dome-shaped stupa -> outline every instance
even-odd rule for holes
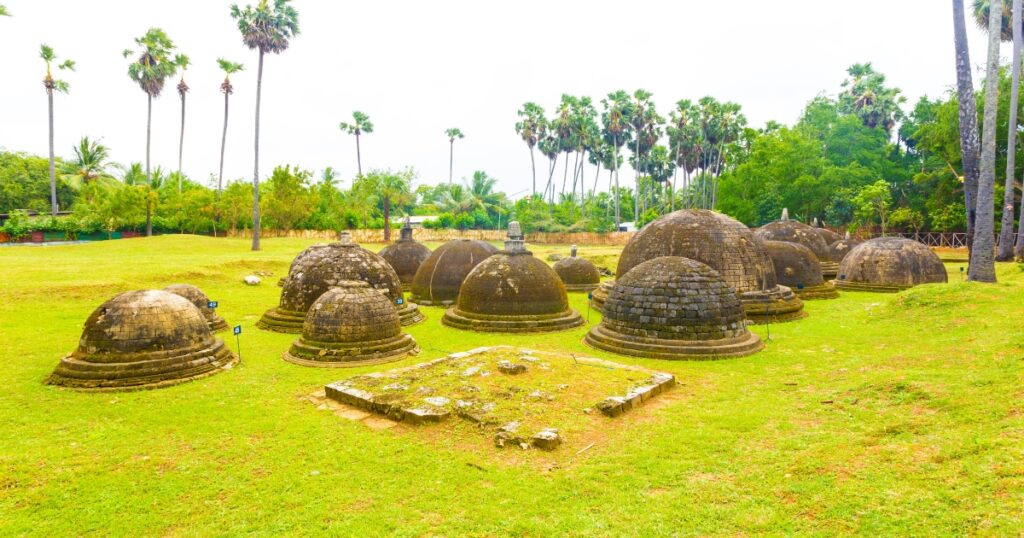
[[[90,315],[86,322],[76,351],[63,358],[47,380],[49,384],[84,390],[129,390],[163,387],[210,375],[231,367],[238,358],[227,349],[221,340],[214,338],[201,311],[186,298],[164,290],[143,290],[122,293],[105,302]]]
[[[207,322],[211,331],[216,332],[227,328],[227,324],[225,320],[216,313],[215,309],[209,306],[210,301],[209,297],[198,288],[192,285],[184,284],[174,284],[164,288],[164,290],[181,296],[187,299],[195,305],[202,313]]]
[[[904,238],[892,237],[880,237],[863,242],[852,249],[841,262],[836,286],[843,290],[893,292],[927,283],[944,283],[948,281],[946,269],[938,256],[922,243]]]
[[[863,241],[853,238],[847,232],[846,237],[830,244],[829,246],[831,258],[839,263],[840,263],[851,250]]]
[[[810,249],[819,261],[824,277],[829,278],[835,276],[839,264],[832,262],[828,244],[819,232],[818,229],[797,221],[788,219],[788,212],[784,210],[781,220],[769,223],[762,226],[755,232],[755,236],[764,241],[782,241],[800,244]]]
[[[525,249],[519,223],[514,221],[509,224],[509,233],[504,250],[489,257],[480,263],[467,275],[460,288],[456,304],[447,310],[442,320],[445,325],[463,329],[490,332],[530,332],[555,331],[576,327],[585,323],[579,313],[569,307],[565,286],[552,268]]]
[[[447,242],[436,249],[420,266],[413,281],[411,299],[420,304],[437,306],[454,304],[458,296],[461,284],[472,269],[485,259],[498,252],[497,248],[483,241],[466,239],[458,239]]]
[[[571,256],[557,261],[553,266],[555,272],[564,284],[567,291],[581,291],[586,292],[595,289],[600,283],[600,273],[595,265],[587,259],[577,257],[577,248],[574,244],[571,249]]]
[[[403,331],[397,311],[384,291],[375,289],[364,281],[339,281],[315,301],[309,310],[304,321],[302,335],[283,356],[287,361],[308,366],[331,367],[359,366],[399,360],[417,349],[415,340]]]
[[[749,318],[756,320],[789,321],[804,317],[803,303],[789,288],[778,284],[773,265],[762,244],[746,226],[732,218],[714,211],[698,209],[684,209],[664,215],[649,223],[628,242],[620,256],[616,277],[621,278],[634,267],[645,261],[662,256],[681,256],[701,262],[716,270],[724,281],[738,294]],[[605,281],[594,293],[594,306],[600,308],[614,284]]]
[[[341,241],[320,247],[312,247],[299,255],[303,258],[291,269],[282,290],[279,306],[268,310],[256,325],[263,329],[291,333],[300,333],[308,309],[322,294],[342,281],[357,280],[367,282],[371,287],[384,291],[398,312],[402,325],[410,325],[425,319],[415,304],[404,300],[399,279],[394,270],[384,259],[352,242],[347,233],[343,233]]]
[[[763,349],[763,342],[746,328],[744,308],[733,290],[713,268],[688,258],[669,256],[656,258],[639,264],[618,279],[604,305],[603,320],[586,334],[585,343],[598,348],[620,354],[662,359],[709,359],[749,355]]]
[[[417,269],[430,255],[431,251],[424,245],[413,239],[413,230],[408,216],[401,230],[399,240],[379,251],[379,255],[388,262],[398,275],[404,291],[410,291]]]
[[[328,243],[317,243],[305,249],[293,258],[289,268],[288,274],[278,279],[277,283],[278,287],[283,287],[289,275],[293,272],[296,267],[304,266],[306,258],[312,256],[317,250],[328,246]]]
[[[834,287],[823,279],[820,265],[818,259],[808,248],[801,244],[781,241],[763,241],[766,250],[773,263],[779,283],[789,287],[803,300],[814,299],[832,299],[840,296]]]
[[[825,242],[825,243],[829,245],[844,238],[842,235],[834,231],[825,228],[815,227],[814,229],[818,234]]]

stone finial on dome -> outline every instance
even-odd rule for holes
[[[813,221],[812,227],[816,228],[820,228],[821,226],[821,224],[818,218],[816,216]]]
[[[575,244],[571,246],[571,252],[570,250],[571,256],[573,258],[577,257],[577,244],[576,246]]]
[[[403,225],[400,231],[400,241],[411,241],[413,232],[411,224],[411,220],[409,216],[406,216],[403,221]]]
[[[518,221],[510,221],[508,225],[508,238],[505,242],[505,251],[510,253],[515,252],[525,252],[524,236]]]
[[[338,243],[342,245],[350,245],[354,244],[351,238],[351,234],[347,231],[344,231],[339,234],[339,239]]]
[[[851,239],[851,235],[849,231],[846,231],[845,234],[844,238],[845,240],[849,240]]]
[[[788,208],[783,208],[780,220],[783,221],[788,221],[789,219]]]

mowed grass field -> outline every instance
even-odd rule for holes
[[[277,279],[309,241],[268,239],[261,253],[250,252],[246,241],[184,236],[166,236],[65,246],[0,248],[0,535],[377,535],[588,536],[627,535],[1021,535],[1024,523],[1024,273],[1016,263],[999,265],[999,285],[960,283],[959,264],[950,264],[951,284],[923,286],[897,295],[844,293],[839,300],[808,302],[806,320],[771,326],[766,350],[751,357],[708,362],[671,362],[618,357],[583,346],[585,328],[544,335],[486,335],[458,331],[441,326],[442,308],[423,308],[429,320],[408,329],[422,347],[421,355],[388,365],[351,369],[313,369],[286,363],[280,357],[296,336],[259,331],[253,324],[278,301]],[[593,356],[672,372],[681,384],[661,404],[609,421],[601,440],[584,453],[519,455],[490,448],[471,450],[400,427],[380,431],[316,408],[305,397],[327,383],[362,373],[402,366],[487,344],[507,344]],[[243,327],[240,366],[212,377],[157,391],[92,394],[57,389],[42,384],[61,356],[75,348],[85,319],[101,302],[124,290],[161,287],[180,282],[195,284],[220,303],[220,314]],[[257,287],[244,286],[241,277],[258,270],[274,272]],[[580,246],[583,254],[599,252],[614,262],[614,248]],[[586,294],[570,294],[574,307],[586,311]],[[540,257],[568,247],[533,246]]]

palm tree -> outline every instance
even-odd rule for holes
[[[361,134],[373,134],[374,126],[370,120],[369,116],[359,111],[353,111],[353,123],[342,122],[338,125],[342,131],[355,136],[357,151],[357,171],[359,176],[362,176],[361,167],[361,159],[360,138]]]
[[[54,115],[53,96],[54,92],[68,93],[69,85],[66,81],[53,78],[51,69],[57,58],[52,48],[44,43],[40,48],[40,56],[46,64],[46,75],[43,82],[47,94],[48,104],[49,130],[49,162],[51,209],[51,214],[56,215],[59,209],[57,200],[56,191],[55,156],[54,151]],[[74,61],[69,59],[57,65],[58,69],[74,71]],[[7,15],[5,8],[0,4],[0,15]]]
[[[623,89],[608,94],[607,98],[601,100],[604,110],[601,115],[602,125],[602,135],[606,144],[610,144],[614,169],[614,202],[616,231],[621,223],[619,176],[619,171],[621,164],[621,160],[619,156],[619,148],[628,143],[631,136],[629,118],[632,113],[632,104],[629,96]]]
[[[387,170],[383,171],[373,170],[366,176],[360,178],[354,188],[357,192],[375,195],[382,205],[384,226],[384,241],[389,243],[391,236],[391,225],[390,220],[391,208],[396,205],[405,205],[415,199],[411,189],[411,185],[414,174],[410,168],[398,173]]]
[[[178,175],[178,192],[181,193],[182,162],[184,135],[186,106],[186,94],[190,90],[184,79],[184,75],[190,63],[189,56],[182,54],[177,54],[174,60],[175,63],[181,71],[181,77],[177,88],[181,101],[181,120],[179,146],[179,150],[178,167],[177,171]]]
[[[10,14],[6,7],[4,5],[0,4],[0,16],[10,16]]]
[[[134,52],[129,49],[123,50],[123,56],[127,58],[135,53],[139,57],[129,65],[128,75],[131,80],[137,83],[147,96],[146,168],[147,172],[147,183],[151,185],[150,151],[151,141],[152,99],[160,95],[167,78],[173,76],[177,69],[177,65],[170,56],[175,46],[164,31],[158,28],[152,28],[143,36],[135,39],[135,43],[140,49]],[[147,203],[146,226],[146,236],[152,236],[152,211]]]
[[[225,74],[225,78],[220,87],[221,91],[224,95],[224,121],[222,133],[222,141],[220,153],[220,161],[217,188],[218,197],[222,190],[224,159],[226,143],[226,138],[228,122],[229,102],[229,97],[233,92],[233,87],[230,81],[230,76],[245,69],[243,64],[231,62],[222,58],[217,58],[218,65]]]
[[[974,247],[971,251],[968,273],[968,279],[973,281],[996,282],[994,262],[994,184],[996,153],[996,128],[998,101],[998,86],[1000,31],[1002,16],[1002,0],[992,0],[989,21],[989,48],[987,62],[982,140],[982,150],[978,185],[977,208],[974,235]]]
[[[251,5],[247,5],[244,10],[239,8],[237,4],[232,4],[230,11],[233,18],[237,20],[239,30],[243,37],[243,43],[251,49],[259,50],[256,98],[253,189],[254,193],[253,210],[253,232],[252,251],[260,250],[259,187],[259,136],[261,92],[264,56],[268,52],[278,54],[288,49],[290,39],[299,34],[298,17],[297,11],[289,5],[289,0],[273,0],[273,5],[267,0],[260,0],[255,8]]]
[[[464,135],[459,128],[450,128],[445,130],[445,135],[449,138],[450,146],[450,165],[449,186],[452,182],[453,172],[453,154],[454,142],[455,140],[464,138]]]
[[[547,123],[544,117],[544,111],[542,107],[532,102],[527,102],[517,113],[522,120],[515,124],[516,133],[521,137],[528,147],[530,154],[533,182],[532,194],[536,196],[536,171],[534,155],[534,149],[538,142],[544,135],[547,129]]]
[[[972,249],[976,216],[976,204],[978,184],[980,147],[978,135],[977,115],[965,21],[963,0],[952,0],[959,112],[960,140],[962,153],[964,194],[966,213],[966,225],[968,249]]]

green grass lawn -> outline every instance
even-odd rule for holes
[[[419,356],[387,365],[350,369],[313,369],[282,362],[281,355],[296,336],[259,331],[254,325],[264,310],[278,303],[277,279],[308,241],[268,239],[262,252],[250,253],[247,242],[181,235],[65,246],[0,248],[0,535],[278,535],[620,535],[711,534],[1018,535],[1024,525],[1024,273],[1016,264],[1000,265],[998,285],[961,284],[957,265],[949,265],[954,284],[925,286],[897,295],[844,293],[840,299],[807,303],[808,319],[772,327],[767,349],[751,357],[709,362],[672,362],[616,357],[581,344],[586,328],[546,335],[500,336],[462,332],[441,326],[441,308],[424,308],[428,321],[409,328],[423,350]],[[398,428],[377,431],[316,408],[304,398],[327,382],[431,359],[452,352],[497,343],[579,353],[674,373],[680,382],[670,402],[612,420],[600,443],[583,453],[522,459],[492,448],[468,450]],[[102,394],[77,393],[41,384],[62,355],[75,348],[85,318],[102,301],[124,290],[161,287],[178,282],[194,283],[220,302],[220,314],[242,328],[242,365],[212,377],[161,390]],[[241,277],[257,269],[274,272],[258,287],[244,286]],[[585,312],[585,294],[572,294],[573,305]],[[539,256],[568,248],[534,247]]]

